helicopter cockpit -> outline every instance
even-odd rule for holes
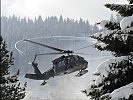
[[[88,62],[84,60],[84,58],[77,55],[72,55],[64,56],[64,55],[54,60],[53,61],[53,66],[55,74],[59,74],[67,70],[68,69],[75,67],[73,68],[75,68],[81,65],[78,65],[82,63],[80,62],[85,63],[86,63],[86,67],[88,63]]]
[[[57,74],[61,72],[66,69],[66,59],[64,55],[52,61],[53,62],[53,66],[55,74]]]

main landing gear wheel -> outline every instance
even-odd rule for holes
[[[78,77],[79,77],[87,73],[89,71],[87,70],[83,70],[79,71],[79,73],[75,76]]]
[[[41,84],[42,86],[46,84],[47,83],[44,79],[44,82]]]

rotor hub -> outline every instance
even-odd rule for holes
[[[66,54],[75,53],[73,51],[67,50],[65,51],[62,52],[64,53],[68,53]]]

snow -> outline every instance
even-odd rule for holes
[[[100,22],[100,27],[105,28],[105,24],[106,25],[111,21],[107,20],[104,20]]]
[[[95,86],[96,84],[98,87],[99,83],[101,83],[103,81],[104,77],[98,77],[95,82]]]
[[[121,56],[123,57],[115,57],[111,59],[109,59],[105,61],[98,65],[98,66],[95,73],[93,74],[98,74],[99,72],[101,76],[103,76],[107,77],[109,69],[109,68],[108,64],[109,65],[112,63],[121,61],[125,59],[127,59],[127,57],[125,56]]]
[[[113,91],[110,95],[112,97],[111,100],[120,100],[118,99],[123,98],[128,99],[131,94],[133,94],[133,82],[129,84],[120,88]]]
[[[87,93],[88,95],[91,90],[92,85],[94,85],[93,81],[92,84],[91,82],[87,88]]]
[[[108,75],[108,71],[109,69],[107,65],[108,65],[108,62],[109,64],[111,60],[107,59],[109,60],[107,60],[103,62],[99,65],[98,66],[95,73],[93,74],[100,74],[100,76],[107,76]]]
[[[131,28],[127,28],[121,31],[125,34],[128,34],[129,32],[133,32],[133,27],[129,27]]]
[[[109,36],[111,33],[114,38],[118,37],[122,37],[124,42],[125,41],[126,41],[128,36],[131,35],[129,36],[133,36],[131,33],[133,32],[133,25],[132,27],[121,30],[108,30],[103,32],[99,32],[92,35],[94,37],[99,37],[104,38],[105,36]],[[102,43],[97,44],[102,47],[102,48],[106,46],[106,44]],[[97,40],[97,42],[98,42],[98,41]]]
[[[106,30],[108,31],[99,32],[92,35],[92,36],[97,37],[102,36],[100,37],[104,37],[108,35],[109,35],[115,31],[117,30],[112,30],[114,31],[110,30]]]
[[[98,43],[97,45],[102,47],[103,48],[107,46],[105,43]]]
[[[125,28],[131,27],[131,23],[133,22],[133,16],[129,16],[124,18],[123,18],[120,23],[120,26],[122,30],[127,29]]]
[[[109,36],[107,35],[113,34],[113,36],[114,38],[118,36],[120,36],[120,32],[123,39],[124,41],[128,38],[124,38],[126,37],[130,34],[129,33],[133,32],[133,14],[132,16],[126,17],[121,20],[120,24],[121,30],[116,30],[118,29],[114,30],[109,30],[101,32],[96,33],[91,36],[95,37],[99,37],[104,38],[105,36]],[[104,28],[105,28],[105,25],[111,21],[105,20],[104,20],[100,22],[100,26]],[[103,46],[102,44],[101,46]]]
[[[105,97],[109,97],[110,95],[110,93],[107,93],[103,95],[99,98],[101,99]]]

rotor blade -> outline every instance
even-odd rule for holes
[[[82,53],[73,53],[76,54],[87,55],[94,55],[94,54]]]
[[[101,42],[97,42],[97,43],[86,46],[81,48],[77,49],[78,50],[84,49],[95,45]]]
[[[27,63],[31,65],[33,63],[31,62]]]
[[[94,44],[87,46],[77,49],[78,50],[79,50],[89,47],[96,45]]]
[[[64,54],[66,53],[58,52],[56,53],[45,53],[35,54],[38,55],[49,55],[60,54]]]
[[[63,52],[67,50],[65,50],[59,49],[54,47],[43,44],[33,41],[24,39],[26,40],[23,41],[27,41],[38,45],[52,49],[58,51]]]

